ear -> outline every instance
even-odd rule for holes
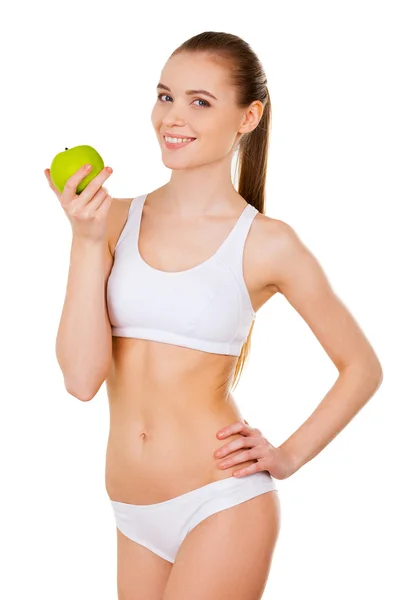
[[[264,108],[260,101],[254,101],[246,110],[238,133],[243,133],[241,134],[249,133],[256,128],[262,117],[263,112]]]

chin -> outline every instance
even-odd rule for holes
[[[194,166],[186,163],[181,163],[180,165],[178,161],[168,160],[161,159],[165,167],[175,171],[191,168]]]

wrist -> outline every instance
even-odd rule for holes
[[[278,448],[279,452],[282,454],[284,461],[286,465],[287,477],[293,474],[301,468],[302,464],[298,456],[294,453],[292,449],[288,444],[288,440],[282,444]]]
[[[103,247],[105,240],[106,239],[94,239],[80,235],[76,234],[73,234],[72,240],[72,244],[75,246],[88,247],[88,248],[92,247],[96,248],[101,247]]]

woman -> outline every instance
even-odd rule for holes
[[[73,228],[70,270],[66,297],[57,338],[57,356],[69,392],[82,400],[90,400],[106,380],[110,409],[110,428],[106,461],[106,487],[115,515],[117,528],[119,600],[222,600],[259,600],[264,591],[280,527],[280,507],[275,480],[289,477],[327,445],[376,391],[383,377],[379,361],[363,333],[331,289],[321,267],[288,224],[264,215],[264,194],[271,106],[263,68],[251,47],[236,35],[207,31],[186,41],[171,55],[163,69],[151,118],[165,165],[173,171],[168,184],[133,199],[111,199],[103,185],[110,174],[104,168],[78,196],[75,188],[87,174],[82,168],[70,178],[60,200]],[[307,322],[340,372],[336,383],[311,418],[280,447],[274,447],[242,418],[231,394],[247,356],[256,312],[277,292],[282,293]],[[241,162],[238,193],[231,180],[231,162],[236,149]],[[223,460],[214,452],[225,447]]]

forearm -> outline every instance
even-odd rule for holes
[[[73,238],[70,256],[70,264],[66,295],[59,326],[56,343],[56,351],[57,359],[63,373],[66,387],[69,392],[77,397],[86,398],[109,367],[112,349],[111,334],[106,309],[104,271],[104,244],[87,242]]]
[[[280,446],[288,453],[293,462],[295,472],[312,459],[334,439],[376,392],[382,382],[382,375],[377,366],[372,367],[365,365],[351,365],[340,371],[337,380],[308,419]]]

